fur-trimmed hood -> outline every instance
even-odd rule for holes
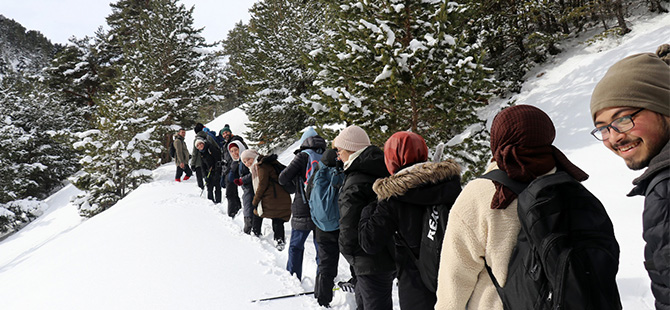
[[[404,196],[410,190],[432,184],[438,184],[457,177],[460,179],[461,168],[453,159],[436,163],[430,162],[419,163],[404,169],[393,175],[376,181],[373,186],[373,190],[377,195],[379,201],[394,197]]]

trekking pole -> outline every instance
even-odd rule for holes
[[[205,185],[202,189],[200,195],[201,198],[203,193],[207,185],[207,180],[209,177],[211,173],[211,168],[210,168],[207,175],[204,180],[204,185]]]
[[[253,303],[263,301],[275,300],[280,299],[295,297],[301,296],[314,294],[314,291],[307,291],[309,292],[305,292],[290,294],[265,298],[253,300],[251,302]],[[333,287],[333,291],[339,290],[341,288],[337,287]]]

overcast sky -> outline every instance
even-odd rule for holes
[[[82,39],[85,35],[93,36],[98,27],[107,25],[105,19],[112,12],[109,3],[118,1],[96,0],[0,0],[0,14],[21,24],[28,30],[38,30],[54,43],[65,44],[72,35]],[[229,30],[233,28],[235,24],[241,20],[246,23],[249,19],[248,9],[258,0],[180,0],[187,8],[194,5],[194,26],[199,27],[205,27],[202,33],[207,42],[211,43],[225,38]]]

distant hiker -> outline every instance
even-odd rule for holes
[[[175,181],[180,182],[182,174],[185,173],[184,181],[188,180],[192,176],[192,172],[190,168],[188,163],[190,155],[186,144],[184,138],[186,134],[185,129],[180,128],[178,132],[174,137],[173,145],[175,149],[175,163],[177,167],[176,170]]]
[[[338,273],[338,266],[340,253],[338,244],[340,215],[338,203],[339,192],[344,180],[344,174],[342,168],[342,162],[337,160],[337,150],[328,148],[323,154],[319,164],[308,181],[308,185],[305,190],[305,194],[309,199],[310,212],[315,226],[315,241],[317,245],[318,262],[317,275],[315,281],[315,297],[321,306],[329,307],[333,297],[334,280]]]
[[[372,254],[387,250],[386,245],[395,239],[395,251],[400,309],[434,309],[436,300],[434,285],[427,286],[422,280],[422,274],[426,271],[420,269],[417,263],[432,259],[434,268],[429,271],[436,277],[439,251],[434,253],[433,257],[424,257],[432,253],[424,251],[426,242],[432,247],[441,247],[442,239],[435,236],[436,215],[448,215],[449,210],[461,190],[460,179],[461,170],[459,165],[451,160],[436,163],[428,162],[428,148],[424,140],[420,135],[410,132],[396,132],[384,143],[384,152],[386,167],[392,176],[375,181],[373,188],[378,198],[378,203],[369,205],[363,210],[359,227],[359,234],[361,246],[367,253]],[[424,263],[430,265],[431,260]]]
[[[205,186],[203,180],[203,168],[201,154],[197,148],[195,147],[195,143],[199,137],[202,141],[207,141],[211,144],[216,144],[215,140],[203,130],[206,127],[201,123],[197,123],[194,128],[194,132],[196,133],[196,138],[194,141],[194,146],[192,150],[191,157],[191,170],[195,171],[197,183],[200,189],[204,189]]]
[[[254,221],[260,223],[260,217],[253,215],[253,207],[252,203],[254,195],[252,180],[249,169],[241,162],[240,154],[246,150],[246,146],[241,141],[231,141],[228,145],[228,150],[233,161],[231,165],[230,173],[227,175],[229,186],[234,187],[241,186],[243,190],[242,203],[243,208],[244,224],[243,232],[247,234],[251,233]],[[260,235],[260,224],[258,224],[258,229],[253,230],[255,235]],[[254,219],[255,216],[258,219]]]
[[[283,189],[277,181],[279,173],[275,170],[275,165],[279,164],[276,154],[264,156],[258,154],[254,149],[248,149],[243,152],[241,156],[242,162],[250,169],[252,177],[252,181],[255,194],[252,203],[254,207],[254,213],[261,217],[272,219],[272,223],[275,247],[281,252],[285,246],[285,236],[284,223],[290,219],[291,215],[291,201],[290,194]]]
[[[279,182],[281,185],[292,183],[296,190],[292,204],[292,210],[291,225],[292,229],[288,255],[287,268],[290,274],[296,275],[298,279],[302,279],[302,271],[304,248],[304,244],[310,233],[315,227],[311,217],[309,205],[309,199],[305,193],[305,186],[308,176],[317,166],[322,154],[327,146],[325,140],[317,134],[314,129],[311,127],[304,132],[300,140],[300,147],[294,152],[295,156],[289,165],[283,170],[279,176]],[[314,240],[317,253],[318,253],[318,246]],[[316,259],[318,265],[318,254]]]
[[[195,142],[195,146],[199,150],[202,161],[203,172],[205,175],[205,179],[208,195],[208,199],[212,200],[216,204],[221,203],[221,189],[219,179],[220,181],[221,165],[221,153],[217,146],[213,145],[209,142],[205,141],[198,137]]]
[[[391,242],[381,245],[384,249],[375,254],[368,254],[364,252],[359,243],[359,231],[358,226],[363,208],[369,204],[376,201],[377,197],[372,188],[373,183],[379,178],[389,177],[384,161],[384,155],[381,149],[372,145],[366,132],[360,127],[353,125],[343,129],[335,139],[333,144],[337,149],[340,158],[344,163],[344,170],[346,178],[340,192],[338,203],[340,208],[340,226],[339,245],[340,251],[354,269],[357,280],[355,288],[356,301],[358,309],[392,309],[392,284],[395,277],[395,268]]]
[[[520,275],[530,281],[536,280],[524,268],[534,269],[539,280],[546,279],[543,275],[560,278],[560,272],[552,272],[544,269],[545,265],[538,265],[547,257],[555,258],[555,252],[542,253],[537,259],[521,254],[512,261],[510,260],[520,237],[521,220],[517,211],[519,200],[515,189],[506,184],[478,177],[466,185],[451,209],[444,239],[438,277],[436,309],[503,309],[503,303],[494,283],[493,278],[504,289],[517,282],[507,283],[509,275]],[[564,175],[577,184],[589,176],[568,160],[563,153],[552,145],[555,135],[555,128],[549,116],[539,109],[528,105],[517,105],[503,110],[495,117],[492,124],[490,141],[493,158],[486,171],[502,171],[512,180],[526,184],[536,179]],[[570,288],[560,287],[555,295],[550,291],[547,296],[526,296],[523,288],[513,292],[514,299],[533,302],[539,300],[543,304],[531,308],[544,309],[544,303],[565,301],[560,294],[561,288],[570,289],[577,287],[576,283],[567,283]],[[570,206],[557,205],[554,200],[554,204],[545,206],[545,212],[566,209]],[[618,244],[616,257],[610,257],[616,260],[615,273],[618,267]],[[592,286],[588,288],[596,292],[605,288]],[[618,302],[618,292],[608,297]],[[507,268],[513,261],[518,268],[511,270]],[[514,304],[513,308],[524,309],[529,308]],[[594,309],[614,309],[595,305]],[[557,245],[547,242],[541,246],[552,246]],[[612,237],[614,232],[609,221],[609,227]],[[591,280],[598,284],[603,279]],[[578,255],[577,251],[564,253]],[[614,274],[608,280],[615,281]],[[555,269],[558,262],[550,266]],[[519,269],[526,273],[516,273]],[[585,217],[581,222],[590,220]]]
[[[596,86],[591,97],[590,110],[596,128],[591,133],[609,149],[622,158],[630,169],[635,170],[647,168],[644,173],[633,181],[635,187],[627,196],[645,195],[643,217],[643,238],[646,243],[644,251],[644,265],[651,280],[651,290],[655,298],[656,309],[670,309],[670,66],[670,44],[664,44],[658,48],[656,54],[646,53],[629,56],[614,64]]]
[[[222,172],[221,187],[226,188],[227,209],[228,215],[232,218],[237,214],[242,206],[237,188],[233,183],[233,179],[229,178],[230,172],[235,161],[231,156],[231,153],[227,150],[231,142],[238,142],[245,149],[241,149],[238,154],[239,154],[248,148],[242,137],[233,135],[227,123],[220,131],[216,139],[217,142],[223,151],[222,154]]]

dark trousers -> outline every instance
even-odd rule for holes
[[[302,270],[304,251],[304,245],[306,240],[310,234],[311,230],[292,230],[291,235],[287,265],[286,267],[290,274],[295,274],[300,280],[302,276]],[[318,246],[315,239],[314,241],[315,247],[318,254]],[[317,254],[316,260],[318,266],[319,259]]]
[[[408,251],[404,248],[396,250],[396,260],[397,270],[399,303],[401,309],[405,309],[430,310],[434,309],[436,301],[436,294],[427,289],[422,280],[418,269],[413,260],[406,251]]]
[[[261,234],[262,222],[263,218],[256,215],[252,213],[251,218],[251,230],[256,236],[260,236]],[[283,228],[283,223],[282,225],[282,230]]]
[[[227,206],[228,214],[231,218],[235,216],[242,207],[241,201],[239,197],[238,190],[238,186],[227,179],[229,178],[225,178],[226,186],[226,191]]]
[[[317,275],[315,283],[315,296],[320,306],[328,306],[332,300],[333,294],[334,280],[338,273],[339,255],[340,257],[338,242],[339,230],[328,232],[322,231],[317,227],[315,230],[315,240],[317,244],[318,262]]]
[[[393,310],[392,293],[392,284],[395,277],[395,271],[390,271],[390,272],[366,275],[361,275],[357,274],[357,282],[355,288],[355,295],[357,306],[357,310]]]
[[[197,184],[199,188],[204,189],[203,175],[202,171],[202,167],[199,166],[195,168],[195,172],[196,176]]]
[[[208,199],[212,200],[215,204],[221,202],[222,196],[222,192],[219,180],[220,180],[220,175],[219,169],[214,169],[209,176],[209,178],[206,178],[207,182]]]
[[[187,177],[191,177],[192,175],[192,171],[189,166],[188,164],[185,164],[183,170],[181,167],[177,165],[176,170],[175,179],[181,179],[182,174],[185,173]]]
[[[272,218],[272,226],[274,234],[274,240],[280,240],[284,241],[285,239],[285,232],[284,225],[285,221],[283,219],[279,218]]]

